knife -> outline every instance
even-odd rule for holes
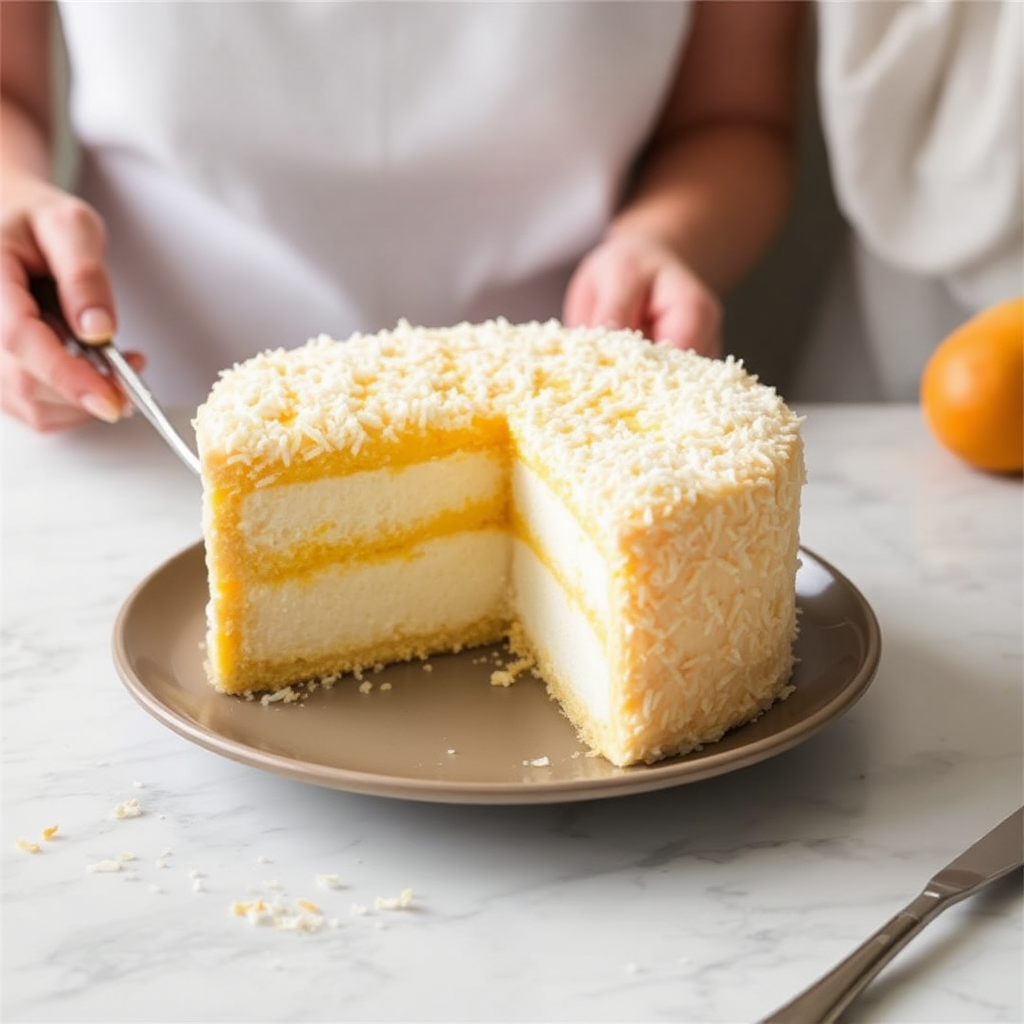
[[[764,1019],[760,1024],[831,1024],[891,959],[915,936],[942,911],[1024,865],[1024,811],[1023,807],[1013,813],[930,879],[920,894],[850,955],[805,991]]]
[[[199,459],[178,432],[141,378],[117,348],[110,342],[97,344],[83,342],[74,334],[63,315],[55,282],[52,278],[40,276],[30,279],[30,290],[39,307],[41,315],[60,336],[66,347],[75,354],[86,359],[101,373],[116,380],[132,403],[145,417],[187,467],[198,475],[201,471]]]

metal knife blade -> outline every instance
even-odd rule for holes
[[[954,901],[967,897],[985,885],[1007,874],[1024,863],[1024,806],[1007,818],[933,876],[925,890],[940,891]]]
[[[1022,806],[933,876],[916,898],[836,967],[794,999],[763,1019],[762,1024],[831,1024],[890,960],[940,912],[1024,865],[1024,810]]]

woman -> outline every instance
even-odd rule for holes
[[[433,325],[498,316],[633,327],[653,338],[713,355],[718,349],[719,296],[760,256],[784,215],[793,169],[796,72],[802,5],[788,2],[709,3],[305,3],[67,5],[61,10],[72,81],[71,116],[83,157],[74,196],[53,183],[49,50],[53,5],[3,2],[0,73],[3,246],[2,402],[5,411],[42,431],[120,416],[123,398],[84,361],[70,356],[41,318],[28,286],[35,274],[55,277],[67,320],[89,341],[118,337],[142,348],[151,385],[166,402],[201,402],[219,369],[264,348],[296,344],[312,334],[384,329],[400,318]]]

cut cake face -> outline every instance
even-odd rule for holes
[[[804,475],[798,417],[738,364],[653,345],[633,333],[496,321],[435,331],[410,326],[340,342],[321,337],[296,350],[265,353],[224,373],[196,418],[204,484],[204,528],[210,584],[207,648],[210,682],[225,693],[249,693],[496,640],[512,632],[585,742],[619,766],[693,750],[752,718],[787,692],[796,626],[795,590],[800,494]]]

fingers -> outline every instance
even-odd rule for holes
[[[599,326],[611,329],[642,329],[648,296],[648,284],[644,276],[625,254],[620,255],[614,248],[600,247],[581,263],[567,290],[563,318],[567,326]]]
[[[121,415],[122,398],[113,385],[85,360],[72,354],[38,315],[30,295],[24,291],[19,317],[17,300],[4,295],[5,311],[15,315],[5,318],[2,342],[4,357],[2,383],[5,408],[33,426],[54,420],[52,409],[30,410],[34,403],[50,405],[61,401],[75,407],[82,413],[78,421],[94,416],[108,422],[115,422]]]
[[[75,405],[71,405],[22,370],[19,364],[5,351],[0,356],[0,406],[3,412],[20,420],[35,430],[45,432],[64,429],[81,425],[92,418],[86,411]]]
[[[721,337],[722,309],[719,300],[697,278],[680,268],[665,268],[655,279],[651,289],[651,298],[645,332],[652,340],[664,342],[676,348],[691,349],[701,355],[713,358],[721,354]]]
[[[34,224],[35,241],[56,281],[65,318],[83,341],[100,343],[108,341],[115,335],[116,322],[111,284],[105,267],[105,228],[98,214],[88,205],[72,197],[65,197],[64,202],[48,204],[36,217]]]
[[[721,307],[718,299],[671,249],[647,239],[618,237],[608,240],[591,252],[578,268],[570,283],[565,299],[563,318],[567,326],[599,326],[639,330],[651,339],[711,357],[721,354]]]
[[[99,216],[88,204],[43,182],[22,176],[14,179],[5,191],[0,278],[0,404],[3,410],[39,430],[51,430],[74,425],[95,417],[112,423],[121,417],[126,400],[117,387],[86,361],[67,350],[60,335],[44,320],[29,286],[30,275],[48,275],[55,280],[64,318],[82,341],[109,341],[116,327],[112,290],[105,264],[105,229]]]

